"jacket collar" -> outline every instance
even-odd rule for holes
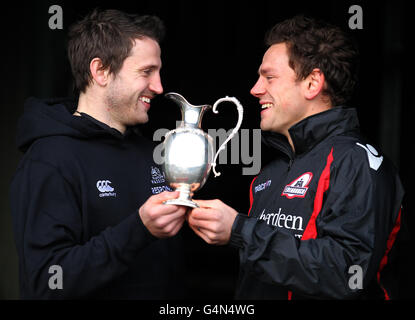
[[[339,106],[303,119],[288,130],[294,145],[296,155],[304,153],[310,150],[321,141],[329,137],[338,135],[353,131],[359,131],[359,123],[356,110],[353,108],[346,108]],[[262,132],[263,136],[263,140],[266,144],[283,152],[291,158],[293,157],[293,151],[288,142],[287,138],[279,133],[271,132]]]

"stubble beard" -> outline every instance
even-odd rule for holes
[[[138,123],[145,123],[149,119],[132,119],[131,116],[137,114],[139,108],[138,104],[139,104],[138,96],[132,95],[127,95],[122,93],[123,91],[119,86],[113,85],[109,89],[105,99],[106,105],[113,118],[123,123],[128,126],[132,125],[136,125]]]

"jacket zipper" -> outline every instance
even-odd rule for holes
[[[294,153],[293,153],[291,149],[291,152],[290,152],[281,146],[277,145],[272,146],[283,154],[287,156],[289,160],[288,169],[287,171],[291,171],[290,170],[293,164],[295,157]]]

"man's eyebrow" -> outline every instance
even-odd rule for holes
[[[147,65],[145,65],[139,68],[140,71],[149,70],[154,70],[161,69],[161,65],[151,64]]]
[[[272,73],[273,70],[270,68],[266,67],[264,68],[260,67],[257,72],[258,72],[258,75],[262,75]]]

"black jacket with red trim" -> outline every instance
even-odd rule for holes
[[[286,138],[276,133],[263,132],[265,142],[276,150],[275,159],[261,171],[251,184],[251,207],[248,215],[239,214],[233,224],[230,244],[240,248],[240,271],[236,299],[282,299],[319,298],[323,299],[386,298],[396,298],[395,293],[390,285],[394,282],[389,271],[390,254],[400,225],[401,204],[404,192],[396,170],[389,160],[360,136],[358,119],[355,109],[337,107],[304,119],[289,130],[295,149],[294,153]]]

